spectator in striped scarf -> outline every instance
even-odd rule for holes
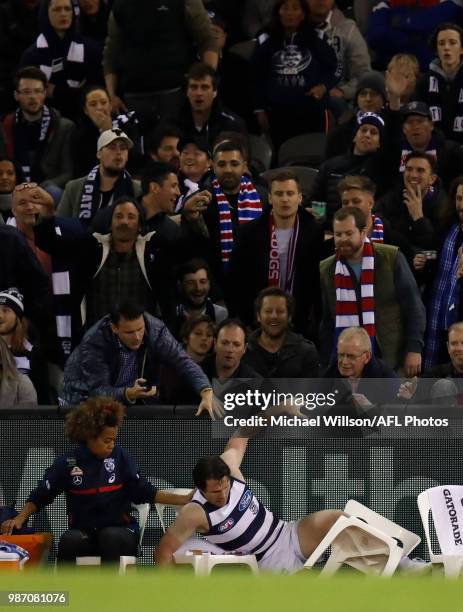
[[[396,247],[370,241],[367,236],[365,215],[355,207],[345,207],[335,213],[333,225],[336,255],[322,261],[320,265],[323,311],[320,336],[322,348],[328,361],[334,361],[337,341],[343,329],[354,326],[361,326],[368,332],[374,354],[381,357],[393,370],[402,367],[407,378],[419,374],[421,370],[421,358],[426,320],[425,309],[416,282],[404,257]]]
[[[406,257],[409,262],[413,261],[414,252],[408,241],[393,229],[390,222],[382,215],[374,214],[376,186],[373,181],[366,176],[347,176],[338,183],[337,189],[341,202],[342,207],[355,207],[362,211],[366,219],[366,229],[367,235],[371,242],[376,242],[395,245],[399,247]],[[325,248],[330,255],[334,252],[334,240],[330,240],[325,242]]]

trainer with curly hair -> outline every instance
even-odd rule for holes
[[[124,416],[124,406],[111,398],[98,397],[89,399],[67,415],[65,429],[68,438],[79,446],[57,458],[51,467],[47,469],[37,488],[31,492],[24,506],[16,517],[1,523],[1,533],[10,534],[16,529],[20,529],[28,520],[30,516],[52,502],[63,491],[66,495],[69,528],[61,537],[58,546],[58,562],[75,562],[75,557],[99,555],[103,563],[119,561],[121,555],[136,555],[138,544],[138,523],[130,513],[132,502],[136,504],[157,502],[167,504],[183,505],[189,501],[191,496],[176,495],[155,488],[151,483],[141,476],[133,459],[126,450],[116,445],[116,438]]]

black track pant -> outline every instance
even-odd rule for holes
[[[94,530],[87,532],[75,529],[67,530],[62,536],[58,545],[58,562],[75,562],[75,557],[88,556],[100,556],[103,564],[105,562],[119,562],[119,557],[123,555],[132,556],[136,556],[138,543],[138,534],[125,527],[109,527],[99,530]]]

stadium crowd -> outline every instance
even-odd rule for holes
[[[423,2],[418,11],[407,1],[338,3],[333,0],[178,0],[137,3],[125,0],[2,0],[0,4],[0,302],[1,408],[30,402],[76,404],[92,396],[108,395],[127,405],[142,403],[199,404],[198,412],[214,413],[211,378],[249,377],[296,378],[334,375],[350,379],[355,403],[359,377],[429,376],[430,371],[460,377],[454,338],[449,358],[446,333],[462,318],[461,281],[463,274],[463,51],[462,8],[451,0]],[[356,331],[343,336],[347,328],[363,328],[370,341]]]

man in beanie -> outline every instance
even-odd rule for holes
[[[380,114],[387,101],[387,95],[384,76],[380,73],[375,71],[366,72],[363,77],[359,79],[354,98],[354,109],[341,117],[340,123],[333,131],[328,134],[325,153],[325,159],[329,159],[333,157],[347,153],[350,149],[352,141],[358,126],[357,118],[359,113],[370,112]]]
[[[78,218],[84,227],[88,227],[98,211],[110,205],[121,196],[138,197],[141,193],[139,181],[133,180],[130,175],[125,169],[128,161],[129,150],[133,145],[132,141],[121,129],[110,129],[102,132],[97,142],[97,157],[100,163],[92,169],[88,175],[68,182],[58,207],[59,216]]]
[[[330,222],[334,212],[340,207],[340,199],[337,190],[337,185],[344,176],[351,175],[367,176],[376,184],[378,196],[384,194],[393,182],[394,157],[390,153],[390,148],[385,140],[386,133],[384,129],[385,125],[384,121],[380,115],[370,112],[357,115],[357,129],[354,136],[352,150],[348,153],[337,156],[324,162],[321,166],[309,198],[313,201],[327,202],[327,217]]]

